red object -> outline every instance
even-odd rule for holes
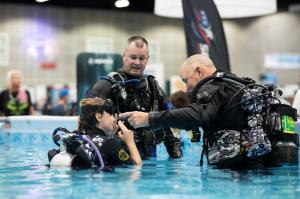
[[[41,68],[44,69],[55,69],[56,67],[56,63],[52,62],[45,62],[41,63]]]

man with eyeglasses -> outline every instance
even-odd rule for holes
[[[117,107],[117,112],[120,113],[131,111],[146,111],[144,112],[164,110],[167,109],[167,104],[168,98],[153,76],[144,74],[143,72],[146,68],[149,57],[148,43],[146,39],[140,36],[133,36],[128,39],[126,48],[123,54],[123,67],[117,72],[111,72],[106,76],[101,78],[88,92],[87,97],[100,97],[105,99],[108,98],[112,100]],[[162,128],[154,131],[149,128],[141,128],[134,130],[136,144],[142,158],[143,159],[156,156],[156,145],[163,141],[165,145],[170,157],[174,158],[178,158],[182,156],[181,145],[180,139],[174,136],[170,128]],[[127,124],[127,128],[131,125]]]

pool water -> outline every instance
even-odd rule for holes
[[[183,149],[184,157],[180,159],[169,159],[165,149],[163,145],[158,145],[157,153],[158,157],[144,161],[142,167],[133,166],[115,168],[115,172],[99,172],[92,170],[84,170],[76,171],[68,169],[49,169],[46,165],[48,164],[47,155],[47,151],[51,148],[57,148],[52,141],[50,133],[32,133],[0,132],[0,199],[13,198],[73,198],[152,198],[156,199],[165,198],[219,198],[225,199],[254,198],[271,198],[300,199],[300,181],[299,168],[296,166],[287,166],[283,167],[258,170],[239,171],[229,170],[222,170],[209,167],[205,161],[203,167],[199,167],[199,163],[201,148],[201,143],[190,143],[185,136],[185,144]]]

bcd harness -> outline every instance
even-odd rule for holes
[[[105,76],[101,77],[101,79],[104,79],[110,82],[111,82],[112,86],[111,91],[115,98],[116,105],[118,110],[118,113],[120,113],[120,100],[126,101],[127,100],[128,92],[126,91],[126,87],[131,87],[136,88],[142,83],[141,80],[137,79],[133,79],[125,80],[123,76],[120,73],[116,72],[112,72]],[[158,88],[159,88],[157,81],[156,81],[152,75],[145,75],[145,88],[144,90],[151,93],[151,106],[150,110],[145,110],[145,108],[141,106],[138,102],[134,100],[133,102],[128,102],[126,103],[131,103],[136,105],[135,109],[141,111],[158,111],[158,96],[162,96],[163,95]]]
[[[241,159],[241,157],[246,156],[249,158],[254,158],[265,155],[271,161],[270,165],[293,164],[298,164],[298,154],[299,140],[298,135],[295,131],[295,122],[297,119],[297,110],[288,105],[281,103],[280,98],[282,93],[275,85],[266,85],[256,84],[254,80],[247,78],[239,78],[232,74],[221,72],[217,73],[202,80],[197,84],[191,93],[190,97],[192,102],[196,102],[199,89],[205,84],[216,81],[224,81],[237,88],[237,92],[230,98],[225,109],[219,117],[220,119],[227,110],[231,109],[237,106],[242,106],[243,109],[247,111],[247,120],[248,128],[243,130],[229,129],[220,130],[213,132],[204,132],[203,139],[203,148],[201,156],[200,165],[203,166],[203,154],[205,153],[209,164],[221,166]],[[233,99],[240,95],[242,100],[238,103],[232,104]]]
[[[145,80],[143,81],[139,79],[133,79],[125,80],[121,74],[117,72],[111,72],[106,76],[100,78],[109,81],[112,85],[110,93],[114,99],[118,114],[120,113],[121,105],[129,108],[125,108],[125,111],[159,111],[159,98],[163,98],[163,94],[159,87],[159,86],[154,76],[150,75],[144,75]],[[156,144],[164,141],[166,135],[173,132],[166,131],[163,129],[158,129],[154,131],[149,128],[143,128],[136,131],[135,129],[131,129],[134,132],[135,142],[143,142],[145,146],[147,145]],[[135,97],[129,95],[135,95],[137,92],[144,93],[149,101],[150,106],[146,107]],[[130,125],[125,120],[125,124],[129,129]]]

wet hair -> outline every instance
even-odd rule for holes
[[[89,129],[97,129],[98,122],[95,116],[96,112],[97,113],[103,114],[104,111],[110,114],[114,114],[115,110],[115,107],[112,101],[108,99],[106,100],[105,100],[101,98],[97,97],[95,98],[85,98],[80,101],[80,115],[78,123],[78,131],[81,132],[85,131]]]
[[[171,96],[171,101],[174,107],[177,108],[182,108],[188,106],[189,102],[188,96],[187,96],[186,92],[182,91],[178,91],[174,93]]]

